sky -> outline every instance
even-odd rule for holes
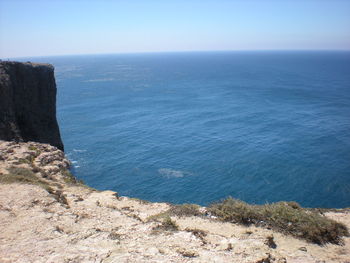
[[[174,1],[156,0],[128,0],[122,1],[98,0],[0,0],[0,58],[85,54],[129,53],[140,52],[244,50],[350,50],[350,0],[230,0],[178,0]]]

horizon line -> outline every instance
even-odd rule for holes
[[[145,54],[180,53],[198,53],[221,52],[350,52],[350,49],[228,49],[226,50],[185,50],[163,51],[133,51],[129,52],[95,53],[83,53],[51,55],[41,55],[27,56],[23,56],[3,57],[5,58],[0,57],[0,60],[19,59],[36,58],[53,57],[76,56],[85,56],[112,55]]]

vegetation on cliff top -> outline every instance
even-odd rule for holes
[[[349,236],[349,232],[345,225],[330,219],[320,214],[301,207],[295,202],[280,202],[262,205],[250,205],[242,201],[230,197],[221,202],[213,204],[208,208],[208,212],[217,217],[223,221],[248,225],[252,224],[258,226],[267,227],[283,233],[287,234],[321,245],[327,243],[342,244],[342,236]]]
[[[46,190],[49,188],[49,184],[43,180],[42,180],[36,176],[32,170],[26,168],[16,167],[12,167],[8,169],[9,173],[8,174],[4,174],[0,176],[0,183],[4,183],[8,184],[13,183],[19,183],[37,185],[45,189]]]

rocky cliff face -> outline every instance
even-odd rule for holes
[[[64,149],[59,130],[56,118],[56,87],[54,75],[54,69],[52,65],[46,64],[23,63],[15,62],[0,62],[0,139],[4,140],[27,141],[33,141],[51,144],[62,150]]]

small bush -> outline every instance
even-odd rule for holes
[[[194,228],[186,228],[185,231],[190,232],[195,235],[195,236],[199,238],[203,238],[203,237],[207,236],[207,233],[204,231],[200,229]]]
[[[21,161],[24,163],[27,163],[31,165],[31,163],[32,165],[35,159],[36,158],[32,155],[27,155],[25,159],[21,159],[18,161],[22,162]]]
[[[37,151],[38,150],[37,147],[33,146],[34,145],[30,145],[29,144],[28,149],[32,151]]]
[[[170,216],[176,216],[180,217],[191,216],[201,216],[202,214],[199,210],[200,206],[193,204],[184,204],[180,205],[175,205],[171,207],[171,208],[164,212],[147,217],[147,221],[158,221],[165,218],[170,218]]]
[[[211,205],[208,209],[208,211],[218,217],[222,220],[225,221],[238,223],[246,225],[249,225],[253,223],[261,221],[263,218],[259,211],[252,206],[242,201],[230,198],[228,198],[222,202]]]
[[[165,216],[161,224],[153,228],[152,234],[158,234],[163,231],[174,232],[179,230],[179,228],[175,221],[173,221],[168,215],[166,216]]]
[[[296,202],[281,202],[263,205],[250,205],[242,201],[234,199],[230,197],[222,202],[211,205],[207,210],[222,220],[247,225],[253,224],[259,226],[269,227],[277,231],[297,237],[321,245],[327,243],[342,244],[342,236],[350,236],[346,226],[333,220],[327,218],[319,214],[302,208]]]
[[[163,221],[161,227],[166,230],[169,231],[177,231],[179,228],[175,221],[173,221],[168,215]]]
[[[116,232],[111,232],[108,236],[109,239],[116,240],[120,240],[121,238],[121,234],[120,234]]]
[[[198,216],[202,215],[200,211],[199,210],[200,206],[193,204],[183,204],[181,205],[177,205],[173,206],[168,210],[169,214],[180,217],[191,216]]]

